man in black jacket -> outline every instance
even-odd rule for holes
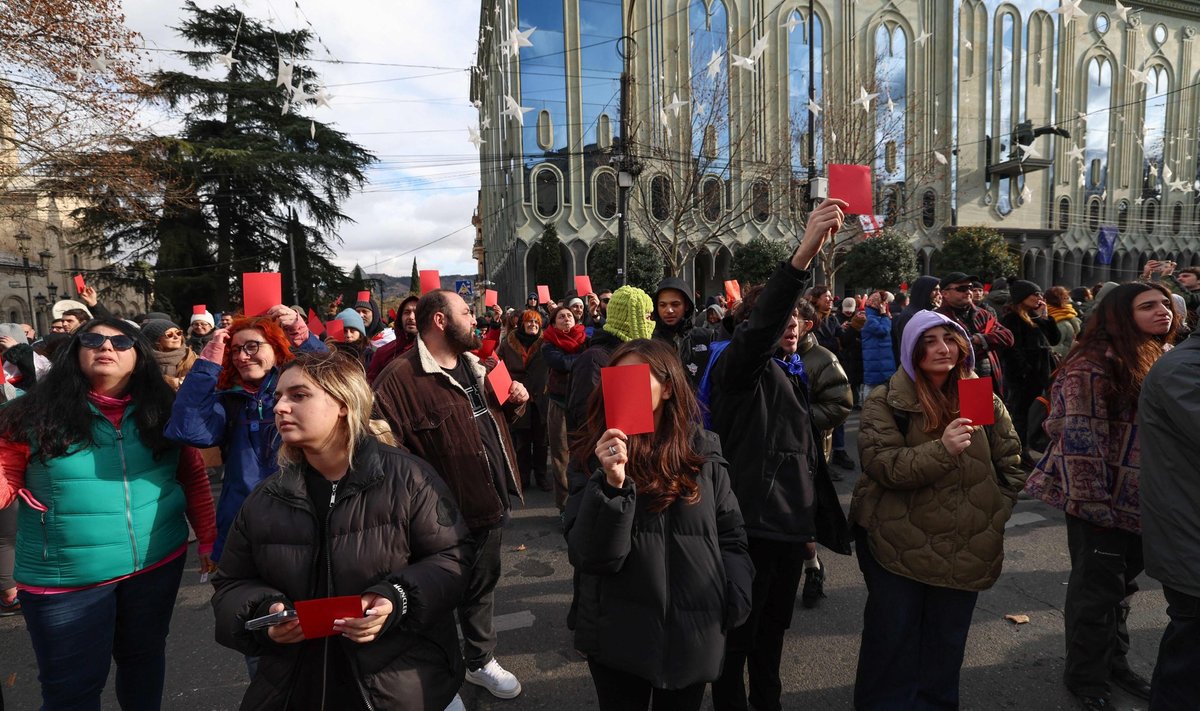
[[[656,323],[653,337],[667,342],[678,351],[684,338],[693,327],[692,322],[695,311],[693,300],[689,295],[686,283],[678,277],[667,277],[660,281],[657,289],[653,296],[654,310],[651,318]]]
[[[749,702],[758,711],[779,711],[781,690],[779,668],[785,630],[789,627],[804,564],[806,544],[816,540],[837,552],[850,553],[848,529],[814,430],[803,366],[798,354],[797,302],[812,279],[808,267],[827,239],[842,226],[844,201],[829,199],[811,213],[802,242],[788,261],[780,265],[750,308],[749,316],[738,326],[729,345],[710,364],[712,389],[710,403],[713,428],[721,437],[734,490],[744,517],[755,574],[752,613],[745,624],[729,632],[723,674],[713,685],[713,701],[716,711],[748,709],[743,674],[748,661],[750,681]]]

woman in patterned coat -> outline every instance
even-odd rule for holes
[[[1143,568],[1139,494],[1140,453],[1135,411],[1144,377],[1172,341],[1178,328],[1168,290],[1158,284],[1130,283],[1115,288],[1095,309],[1060,369],[1051,390],[1051,407],[1044,426],[1052,442],[1027,482],[1026,491],[1065,512],[1072,568],[1064,608],[1066,643],[1065,684],[1085,709],[1109,709],[1110,682],[1143,699],[1149,699],[1149,682],[1131,670],[1125,656],[1129,640],[1125,623],[1131,595],[1138,589],[1135,580]]]

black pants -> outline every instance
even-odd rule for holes
[[[749,671],[749,703],[757,711],[780,711],[782,686],[779,672],[784,636],[791,623],[798,588],[802,575],[806,547],[804,543],[792,543],[749,538],[749,552],[756,571],[752,587],[752,610],[746,622],[728,633],[722,676],[712,685],[713,708],[717,711],[746,711],[748,707],[743,675],[748,663]]]
[[[1149,711],[1193,711],[1200,699],[1200,597],[1192,596],[1164,585],[1163,589],[1168,605],[1167,611],[1170,621],[1163,634],[1152,681],[1152,690]]]
[[[475,561],[468,576],[467,587],[457,611],[464,642],[463,656],[467,667],[472,670],[479,670],[492,659],[496,643],[496,635],[494,627],[494,592],[501,574],[501,527],[471,532],[469,540],[475,551]]]
[[[930,585],[895,574],[883,568],[871,553],[865,529],[855,526],[855,551],[868,591],[854,692],[854,708],[863,711],[908,711],[958,708],[960,673],[977,593]]]
[[[651,686],[650,682],[638,676],[603,665],[591,659],[587,662],[595,685],[600,711],[646,711],[652,707],[654,711],[698,711],[702,703],[706,684],[702,682],[677,690],[658,689]]]
[[[1067,514],[1066,519],[1071,568],[1064,608],[1066,653],[1064,683],[1073,694],[1107,698],[1110,693],[1109,678],[1111,671],[1128,671],[1129,636],[1126,621],[1129,611],[1129,599],[1138,588],[1135,579],[1143,570],[1142,539],[1139,535],[1113,528],[1100,528],[1082,519]]]
[[[523,489],[527,489],[532,485],[544,486],[549,485],[547,424],[542,409],[531,402],[528,406],[528,429],[510,429]]]

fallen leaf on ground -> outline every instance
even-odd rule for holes
[[[520,551],[525,551],[527,547],[523,544],[519,544],[514,550],[519,552]]]
[[[1022,614],[1009,614],[1005,615],[1005,619],[1015,624],[1025,624],[1030,622],[1029,616]]]

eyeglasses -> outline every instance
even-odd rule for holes
[[[178,338],[183,336],[183,331],[175,329],[177,330],[171,330],[164,333],[162,337],[173,338]]]
[[[105,341],[109,341],[114,349],[118,351],[125,351],[130,349],[135,345],[135,340],[131,337],[123,334],[113,335],[109,335],[93,332],[87,332],[79,335],[79,341],[81,346],[88,349],[99,349],[104,345]]]
[[[966,285],[960,285],[948,288],[950,290],[961,293],[965,293],[970,291],[972,287],[968,284]]]
[[[240,345],[230,346],[231,355],[236,356],[243,352],[247,356],[254,356],[266,342],[264,341],[249,340]]]

